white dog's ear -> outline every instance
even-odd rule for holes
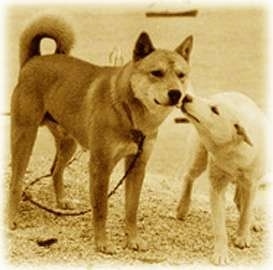
[[[237,123],[235,125],[234,123],[235,130],[236,128],[237,135],[239,135],[243,140],[245,142],[251,146],[253,146],[253,145],[249,137],[246,132],[246,131],[242,126]]]
[[[190,56],[192,50],[193,44],[193,36],[191,35],[189,36],[177,47],[175,51],[181,55],[187,62],[189,62]]]
[[[133,53],[133,60],[136,61],[137,61],[143,58],[155,50],[155,49],[151,41],[149,36],[146,32],[142,32],[139,36],[136,42],[135,47]]]

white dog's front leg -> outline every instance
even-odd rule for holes
[[[245,186],[241,188],[240,201],[241,201],[240,214],[239,226],[235,240],[235,245],[240,248],[250,247],[250,243],[251,239],[250,234],[250,230],[251,224],[254,220],[252,214],[254,199],[256,191],[256,186],[252,186],[251,183],[250,183]]]
[[[195,179],[200,176],[202,172],[206,169],[207,163],[207,152],[203,145],[200,142],[195,153],[195,156],[189,170],[186,174],[183,179],[183,182],[181,196],[179,204],[177,208],[177,219],[184,220],[188,212],[190,206],[192,190],[193,184]]]
[[[211,181],[210,198],[211,208],[212,220],[214,231],[215,240],[214,251],[212,258],[212,262],[217,265],[222,264],[226,264],[229,262],[228,253],[228,244],[226,228],[225,221],[225,188],[228,182],[226,178],[226,175],[219,170],[213,166],[213,168],[210,168],[210,177]]]

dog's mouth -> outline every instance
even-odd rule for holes
[[[190,118],[197,122],[198,123],[200,123],[200,120],[198,118],[191,114],[187,112],[186,111],[186,115]]]
[[[160,102],[156,99],[154,99],[155,104],[162,106],[168,107],[173,106],[177,105],[176,104],[170,103],[162,103]]]
[[[156,99],[154,99],[154,101],[157,105],[161,105],[161,103]]]
[[[200,123],[200,121],[197,117],[190,113],[186,110],[184,105],[184,103],[181,107],[182,112],[189,118],[193,120],[198,123]]]

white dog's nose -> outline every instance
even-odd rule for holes
[[[185,103],[189,103],[193,101],[192,95],[191,97],[189,94],[186,94],[182,101],[183,105]]]

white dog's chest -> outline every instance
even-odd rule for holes
[[[236,183],[242,179],[243,178],[248,178],[248,174],[252,171],[252,167],[256,165],[251,162],[254,159],[248,159],[248,157],[244,157],[246,158],[244,159],[238,155],[234,155],[230,156],[229,155],[220,157],[216,157],[211,155],[210,162],[211,162],[217,165],[217,167],[224,171],[226,174],[230,176],[230,178],[229,178],[231,182]]]

